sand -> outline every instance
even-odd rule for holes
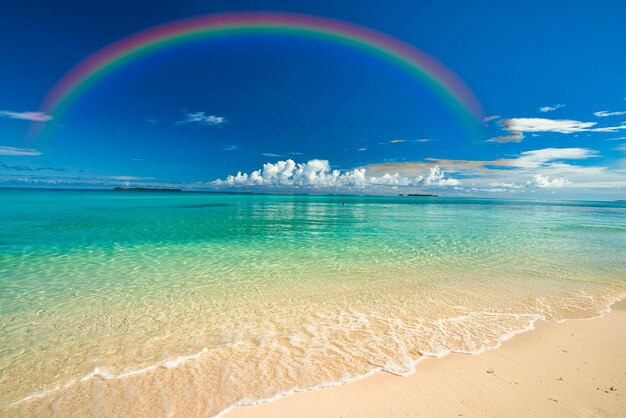
[[[614,305],[612,312],[600,318],[589,320],[572,320],[561,323],[538,321],[534,330],[518,335],[503,343],[501,347],[476,355],[453,354],[437,359],[427,359],[417,364],[415,373],[404,378],[382,372],[335,387],[296,393],[265,404],[234,407],[223,416],[230,417],[443,417],[561,416],[626,417],[626,300]]]

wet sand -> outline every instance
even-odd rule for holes
[[[626,415],[626,300],[612,306],[612,312],[600,318],[589,320],[572,320],[561,323],[537,321],[534,330],[524,333],[504,342],[501,347],[478,355],[453,354],[437,359],[427,359],[417,364],[415,373],[407,377],[399,377],[383,372],[339,386],[297,393],[260,405],[234,407],[223,415],[229,417],[423,417],[442,416],[446,417],[509,416],[585,416],[622,417]]]

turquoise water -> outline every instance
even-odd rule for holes
[[[0,190],[0,404],[7,415],[133,414],[213,415],[234,402],[248,402],[291,390],[337,381],[381,369],[398,374],[408,373],[421,357],[456,351],[472,353],[497,346],[502,339],[528,328],[537,319],[585,318],[599,315],[626,293],[626,203],[609,202],[562,202],[394,197],[297,196],[144,192],[5,190]]]

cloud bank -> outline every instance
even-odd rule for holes
[[[235,175],[230,175],[223,179],[218,179],[208,183],[206,185],[219,188],[228,187],[269,187],[273,189],[289,189],[355,192],[367,193],[386,188],[429,186],[446,187],[460,185],[460,180],[446,177],[444,171],[438,166],[430,167],[424,175],[418,175],[410,177],[386,173],[380,176],[369,176],[364,168],[358,168],[344,171],[331,169],[329,162],[325,160],[314,159],[304,163],[297,163],[289,159],[272,163],[265,163],[261,169],[248,173],[239,172]]]

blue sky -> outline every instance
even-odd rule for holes
[[[427,191],[448,195],[477,196],[626,199],[626,56],[623,52],[625,5],[621,2],[602,2],[602,8],[589,2],[476,2],[470,7],[459,7],[459,2],[383,1],[277,1],[77,2],[5,2],[0,7],[2,65],[0,69],[0,186],[49,187],[111,187],[117,185],[177,185],[188,189],[247,190],[290,192],[385,194]],[[64,116],[47,121],[46,135],[31,141],[28,136],[31,120],[48,116],[35,114],[45,94],[64,73],[88,55],[118,39],[157,24],[213,12],[267,10],[313,14],[351,22],[381,31],[411,44],[437,58],[467,83],[482,103],[487,119],[472,138],[431,90],[394,65],[363,52],[317,40],[255,35],[198,41],[155,53],[114,71],[78,99]]]

